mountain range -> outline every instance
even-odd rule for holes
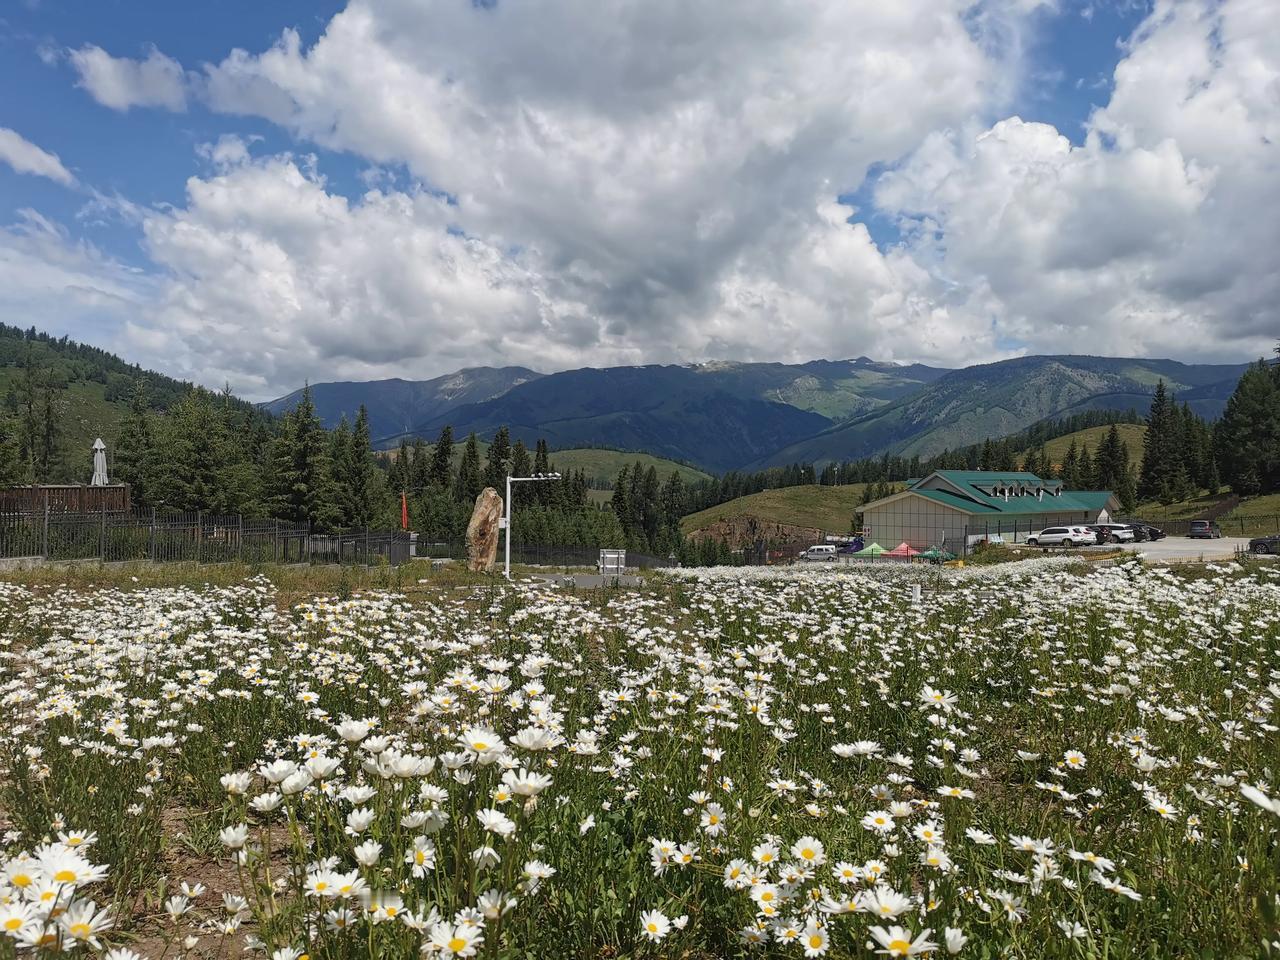
[[[1172,360],[1075,356],[1031,356],[951,370],[917,364],[902,365],[865,358],[797,364],[720,362],[701,364],[577,369],[545,375],[520,367],[472,368],[428,381],[392,380],[314,384],[311,388],[318,413],[328,426],[366,405],[373,433],[382,447],[416,435],[432,441],[446,423],[460,436],[473,432],[486,438],[502,425],[528,444],[544,437],[553,448],[596,446],[645,451],[719,472],[803,462],[822,463],[891,453],[922,456],[1022,430],[1040,421],[1090,409],[1144,409],[1160,379],[1201,416],[1218,416],[1247,364],[1185,364]],[[277,414],[295,404],[298,392],[265,405]]]

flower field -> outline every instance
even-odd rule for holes
[[[1280,568],[1225,565],[1180,573],[1133,564],[1089,572],[1037,562],[944,575],[915,568],[845,571],[678,570],[631,592],[562,593],[490,584],[283,599],[261,575],[230,586],[0,586],[0,956],[214,957],[481,957],[504,958],[949,956],[978,957],[1253,957],[1280,952],[1276,905],[1280,863]]]

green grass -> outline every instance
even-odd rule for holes
[[[1078,452],[1086,445],[1091,454],[1095,453],[1111,429],[1109,425],[1105,425],[1083,429],[1046,442],[1043,447],[1055,466],[1060,466],[1070,445],[1074,440]],[[1141,469],[1143,450],[1143,440],[1147,429],[1144,424],[1116,424],[1122,442],[1127,442],[1131,467],[1136,471]],[[1023,451],[1023,456],[1030,451]]]
[[[1227,493],[1213,494],[1203,493],[1194,498],[1165,505],[1155,501],[1149,501],[1138,505],[1134,515],[1154,522],[1176,520],[1189,520],[1200,516],[1206,511],[1219,504],[1229,496]]]
[[[709,527],[722,520],[751,516],[768,522],[816,528],[832,533],[846,533],[850,528],[854,511],[859,502],[865,484],[839,486],[804,485],[764,491],[732,500],[684,517],[682,521],[682,528],[686,534]]]

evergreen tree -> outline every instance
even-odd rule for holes
[[[0,414],[0,486],[12,486],[21,482],[24,478],[23,464],[19,456],[18,424],[14,418],[8,415]]]
[[[149,506],[152,501],[152,480],[155,469],[153,434],[146,382],[139,378],[134,383],[129,402],[129,411],[123,423],[115,445],[113,469],[115,481],[131,485],[130,496],[133,503],[140,506]]]
[[[1275,369],[1260,361],[1242,375],[1216,428],[1215,437],[1217,461],[1222,477],[1238,495],[1252,495],[1280,489],[1280,381]]]
[[[430,476],[430,457],[426,443],[419,437],[415,437],[411,445],[411,457],[409,471],[409,489],[415,492],[422,491],[431,483]]]
[[[309,522],[314,530],[331,530],[341,521],[341,513],[334,501],[329,444],[316,412],[308,384],[304,389],[299,403],[288,415],[276,441],[273,500],[282,518]]]
[[[1181,416],[1166,390],[1163,380],[1159,380],[1147,419],[1147,430],[1144,440],[1144,456],[1138,487],[1139,495],[1145,499],[1156,499],[1163,503],[1172,503],[1185,496],[1189,486],[1182,442]]]
[[[338,425],[330,435],[330,460],[333,479],[333,497],[338,513],[337,522],[339,526],[351,526],[354,522],[354,492],[352,488],[353,472],[351,434],[350,424],[343,413]]]
[[[432,451],[429,472],[429,479],[431,483],[443,489],[449,489],[452,476],[453,436],[452,426],[446,425],[442,429]]]
[[[1068,489],[1078,489],[1076,482],[1079,478],[1079,468],[1076,441],[1072,438],[1058,473],[1058,478],[1062,480],[1064,486]]]
[[[484,487],[480,460],[478,440],[475,434],[471,433],[468,437],[455,482],[455,499],[470,507],[482,491]]]
[[[368,411],[362,403],[358,410],[350,441],[350,451],[345,460],[349,473],[347,478],[351,507],[350,520],[353,525],[370,526],[379,512],[379,502],[384,499],[372,448]]]
[[[523,477],[531,475],[532,470],[532,463],[529,453],[522,440],[517,440],[512,449],[511,460],[511,475]]]
[[[483,477],[484,484],[500,491],[504,491],[506,478],[510,470],[512,451],[509,433],[507,426],[502,426],[496,432],[489,446]]]

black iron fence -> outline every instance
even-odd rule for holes
[[[37,558],[52,561],[99,560],[103,562],[145,561],[214,563],[230,562],[292,564],[307,563],[399,564],[410,558],[410,535],[404,531],[364,529],[326,534],[311,534],[308,523],[205,513],[119,512],[62,512],[42,511],[0,512],[0,559]]]
[[[560,567],[597,567],[600,557],[600,548],[592,546],[527,544],[513,543],[511,549],[511,562],[515,564]],[[420,537],[415,544],[415,555],[420,558],[466,561],[468,554],[465,543],[423,541]],[[628,550],[625,557],[626,567],[648,569],[675,565],[675,557],[666,558]],[[500,565],[504,558],[503,544],[499,541],[497,560]]]

